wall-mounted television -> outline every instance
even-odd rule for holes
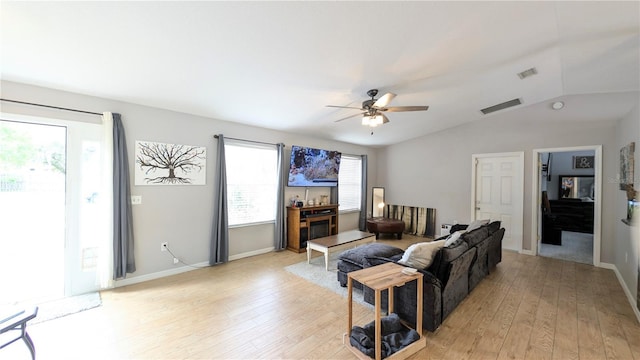
[[[288,186],[297,187],[332,187],[338,185],[338,178],[341,156],[340,152],[293,145],[291,152],[289,173],[288,180]]]

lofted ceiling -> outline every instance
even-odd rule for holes
[[[164,2],[0,2],[1,21],[1,79],[145,105],[261,127],[370,146],[385,146],[455,126],[504,114],[520,118],[554,117],[561,121],[619,119],[638,103],[640,76],[640,2],[539,2],[400,2],[299,2]],[[358,111],[330,108],[325,105],[359,106],[371,88],[398,94],[391,106],[429,105],[426,112],[387,113],[390,122],[372,130],[361,125],[358,117],[335,122]],[[522,105],[483,116],[480,109],[518,98]],[[550,103],[557,100],[565,101],[564,117],[551,110]],[[521,80],[516,73],[535,67],[538,74]]]

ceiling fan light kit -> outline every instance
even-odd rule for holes
[[[384,118],[380,115],[375,115],[373,116],[364,116],[362,119],[362,125],[368,126],[371,127],[376,127],[383,124],[384,122]]]
[[[383,113],[386,112],[426,111],[429,106],[408,106],[386,107],[397,95],[389,92],[377,99],[375,97],[378,93],[378,89],[372,89],[367,91],[367,95],[372,98],[362,102],[362,108],[356,108],[347,106],[327,105],[327,107],[331,107],[349,109],[354,109],[362,111],[358,114],[353,115],[334,121],[339,122],[359,115],[363,115],[362,120],[362,125],[372,127],[376,127],[390,121]]]

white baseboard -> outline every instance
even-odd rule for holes
[[[533,256],[537,255],[532,251],[534,250],[527,250],[523,249],[519,251],[519,253],[525,255]]]
[[[626,295],[631,307],[634,312],[639,323],[640,323],[640,311],[638,310],[636,301],[633,296],[633,294],[627,286],[617,268],[614,264],[600,262],[600,267],[613,270],[616,276]]]
[[[185,266],[183,266],[149,274],[133,277],[115,281],[114,287],[120,287],[144,282],[178,274],[210,266],[207,261]],[[274,251],[274,247],[270,247],[249,252],[235,255],[229,257],[229,261],[237,260],[243,258],[262,254]]]
[[[264,254],[267,253],[274,251],[276,249],[273,247],[268,247],[270,248],[265,248],[256,250],[249,252],[244,253],[231,256],[229,258],[230,261],[236,260],[247,257]]]
[[[209,262],[202,262],[200,263],[192,264],[192,266],[183,266],[171,269],[153,273],[124,279],[115,281],[114,287],[120,287],[139,283],[157,279],[169,276],[175,275],[186,272],[209,266]]]

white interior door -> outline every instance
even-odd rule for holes
[[[524,157],[524,153],[509,153],[505,154],[473,155],[473,204],[472,216],[474,220],[481,219],[500,220],[502,226],[506,229],[502,244],[504,249],[520,251],[522,249],[523,235]]]

